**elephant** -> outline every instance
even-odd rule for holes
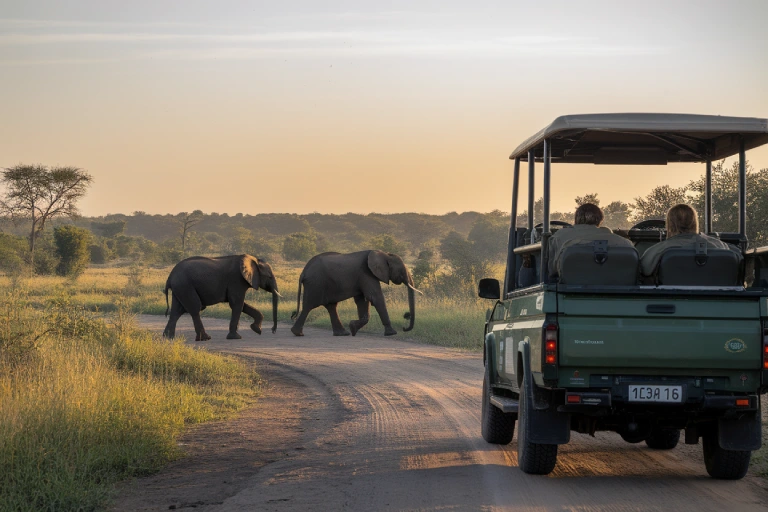
[[[398,333],[391,325],[380,283],[405,284],[408,288],[409,312],[409,324],[403,331],[409,331],[413,328],[415,319],[414,292],[422,293],[414,287],[413,280],[402,259],[397,255],[377,250],[368,250],[346,254],[331,252],[323,253],[315,256],[308,262],[300,275],[296,310],[291,317],[295,322],[291,329],[294,335],[303,337],[303,326],[310,311],[319,306],[324,306],[329,313],[334,335],[339,336],[355,335],[369,321],[369,305],[373,304],[385,327],[385,335],[393,335]],[[353,297],[357,306],[359,319],[349,322],[349,332],[344,327],[338,315],[337,303]],[[302,284],[304,288],[302,309]]]
[[[207,306],[228,301],[232,311],[227,339],[239,339],[243,337],[237,332],[241,311],[254,318],[250,328],[261,335],[261,325],[264,315],[259,311],[245,302],[245,296],[248,288],[262,289],[272,294],[273,325],[272,332],[276,332],[279,291],[275,277],[269,264],[248,254],[210,258],[197,256],[188,258],[180,262],[171,270],[164,289],[167,307],[165,315],[170,317],[164,331],[163,336],[171,339],[175,337],[175,327],[180,316],[187,312],[192,316],[196,335],[195,341],[203,341],[211,339],[204,329],[199,313]],[[173,290],[171,307],[168,307],[168,289]]]

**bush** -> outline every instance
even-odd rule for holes
[[[4,233],[0,233],[0,269],[7,274],[14,275],[20,275],[26,265],[24,258],[28,252],[28,243],[24,238]]]
[[[285,238],[283,244],[283,256],[288,260],[304,261],[308,260],[317,253],[316,238],[313,233],[293,233]]]
[[[96,264],[104,264],[108,262],[113,259],[114,253],[110,249],[107,244],[103,243],[97,243],[89,245],[90,262]]]
[[[59,263],[59,259],[52,234],[47,232],[37,240],[34,258],[34,273],[41,275],[53,275]]]
[[[390,234],[381,234],[371,238],[369,244],[371,249],[375,249],[390,253],[396,254],[402,257],[407,253],[407,245],[398,241],[395,237]]]
[[[60,259],[59,263],[56,268],[56,274],[63,276],[76,277],[83,273],[90,260],[89,244],[91,240],[91,234],[88,230],[71,225],[63,225],[54,228],[54,237],[57,254]]]

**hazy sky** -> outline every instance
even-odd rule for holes
[[[78,166],[89,171],[96,181],[81,205],[84,215],[133,212],[164,213],[196,210],[252,214],[264,212],[328,213],[485,211],[509,208],[512,164],[507,155],[524,139],[562,114],[600,112],[674,112],[768,117],[768,3],[764,1],[565,1],[535,2],[485,1],[170,1],[0,1],[0,168],[25,163]],[[633,199],[660,184],[682,185],[699,175],[701,166],[611,169],[593,166],[553,166],[554,210],[571,210],[575,196],[596,191],[604,202]],[[747,154],[754,167],[768,167],[768,149]]]

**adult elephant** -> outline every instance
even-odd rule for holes
[[[372,303],[378,313],[385,328],[385,335],[393,335],[398,333],[391,325],[380,283],[405,284],[408,288],[410,322],[404,331],[409,331],[413,328],[415,319],[414,292],[422,293],[415,289],[412,278],[401,258],[394,254],[376,250],[369,250],[346,254],[330,252],[314,256],[306,265],[300,276],[297,300],[297,309],[291,317],[295,322],[291,330],[297,336],[303,336],[303,326],[310,311],[319,306],[324,306],[330,315],[334,336],[353,335],[369,322],[369,307]],[[350,298],[354,298],[358,312],[358,320],[354,320],[349,323],[349,332],[345,329],[338,315],[337,303]],[[302,285],[304,290],[302,307]]]
[[[172,270],[167,280],[164,292],[167,305],[166,315],[171,314],[163,335],[168,338],[174,338],[176,324],[180,316],[187,312],[191,315],[196,333],[196,342],[212,339],[205,331],[199,313],[210,305],[227,302],[232,310],[232,314],[227,339],[242,339],[237,331],[241,311],[255,319],[250,328],[261,335],[261,325],[264,315],[259,311],[245,302],[245,296],[248,288],[262,289],[272,294],[273,325],[272,332],[276,332],[278,301],[279,293],[275,277],[269,264],[252,256],[245,254],[212,258],[204,257],[192,257],[179,262]],[[173,291],[171,305],[168,309],[168,289]]]

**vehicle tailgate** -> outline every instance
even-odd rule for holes
[[[756,369],[761,363],[761,326],[759,301],[729,298],[705,299],[673,298],[602,297],[558,294],[559,364],[563,366],[681,368],[740,369]]]

